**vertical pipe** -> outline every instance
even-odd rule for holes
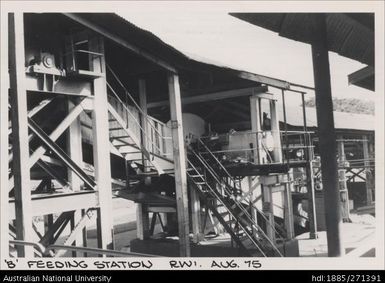
[[[312,47],[313,70],[314,75],[318,131],[321,161],[322,179],[324,190],[324,200],[326,209],[325,213],[325,217],[327,233],[328,257],[338,257],[344,254],[341,238],[341,219],[339,203],[340,199],[338,187],[336,151],[336,137],[334,125],[333,106],[331,88],[327,40],[326,19],[325,14],[313,14],[314,24]]]

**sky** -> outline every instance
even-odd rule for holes
[[[119,11],[118,14],[141,28],[151,31],[165,42],[171,45],[187,55],[191,55],[195,58],[206,58],[220,65],[223,64],[230,67],[309,86],[314,86],[311,53],[310,45],[281,37],[276,33],[250,24],[228,15],[229,12],[244,11],[247,7],[236,6],[232,3],[221,2],[221,5],[206,4],[201,2],[195,3],[187,3],[168,5],[135,5],[124,11]],[[358,62],[341,56],[329,51],[332,83],[332,93],[334,97],[343,98],[349,97],[367,100],[375,100],[374,93],[364,89],[348,84],[347,75],[365,66]]]

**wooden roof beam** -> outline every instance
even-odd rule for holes
[[[245,96],[250,96],[256,94],[267,92],[268,88],[265,86],[261,86],[259,87],[254,87],[239,89],[223,91],[218,92],[210,93],[188,97],[182,97],[182,105],[207,102],[212,101],[221,100],[238,97]],[[153,108],[165,106],[170,105],[168,100],[163,101],[153,102],[148,103],[147,108]]]
[[[165,61],[147,52],[127,41],[112,33],[100,26],[86,19],[75,13],[63,13],[64,15],[78,23],[98,33],[107,38],[137,54],[167,70],[177,74],[177,70],[172,65]]]

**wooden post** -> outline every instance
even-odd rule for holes
[[[136,213],[137,217],[137,227],[137,238],[141,240],[143,240],[148,239],[150,234],[149,232],[150,224],[149,217],[149,213],[145,204],[139,204],[138,202],[136,210],[137,209]]]
[[[52,227],[54,223],[53,218],[53,214],[47,214],[49,215],[44,215],[44,233],[47,234],[47,233]],[[52,189],[52,181],[51,179],[47,179],[46,188],[47,191],[51,191]],[[54,234],[52,233],[47,239],[47,244],[53,244],[53,238]]]
[[[343,222],[351,222],[349,215],[350,215],[349,199],[348,188],[347,190],[346,171],[345,166],[346,158],[345,154],[343,136],[340,136],[337,143],[338,143],[338,148],[339,166],[340,168],[338,170],[340,190],[341,202],[341,214]]]
[[[291,185],[290,183],[286,183],[284,184],[285,188],[283,192],[282,191],[284,202],[284,216],[285,226],[287,233],[287,238],[289,239],[293,239],[295,235],[294,230],[294,219],[292,202]]]
[[[67,150],[70,157],[78,166],[83,167],[82,142],[81,127],[80,116],[73,121],[73,123],[68,127],[67,142]],[[71,185],[73,191],[80,191],[83,183],[79,177],[69,168],[67,171],[68,176],[68,180]],[[73,217],[71,220],[71,228],[73,229],[78,221],[82,220],[82,215],[81,210],[76,210],[78,211],[74,211]],[[81,246],[85,246],[85,242],[83,240],[86,233],[86,228],[84,228],[82,234],[79,235],[73,245],[81,244]],[[69,112],[76,106],[68,97],[68,108]],[[77,252],[73,252],[74,257],[78,255]]]
[[[144,79],[140,79],[138,83],[139,83],[139,105],[143,112],[144,113],[139,113],[140,119],[140,123],[143,130],[140,131],[141,135],[141,147],[147,151],[149,145],[147,137],[148,137],[148,130],[147,107],[147,102],[146,83]],[[136,218],[137,222],[137,237],[142,240],[146,239],[150,236],[149,229],[149,215],[146,204],[138,203],[136,204],[137,208]],[[142,154],[142,163],[144,167],[144,172],[149,172],[149,163],[144,154]],[[151,183],[151,177],[145,177],[144,181],[147,186]]]
[[[279,119],[278,114],[276,108],[276,100],[271,99],[273,100],[270,100],[270,104],[271,124],[271,130],[274,141],[274,151],[273,149],[274,162],[282,163],[282,151],[281,140],[279,123]]]
[[[366,204],[370,206],[373,202],[373,195],[372,191],[373,187],[373,176],[370,168],[370,162],[369,160],[371,157],[369,153],[369,145],[368,136],[364,135],[363,138],[363,154],[364,162],[366,177]]]
[[[169,73],[168,80],[171,121],[171,128],[173,144],[173,150],[176,192],[177,211],[178,221],[178,227],[180,246],[180,257],[190,257],[189,227],[188,198],[187,187],[185,143],[184,142],[181,101],[179,79],[178,75],[173,73]]]
[[[28,241],[33,241],[32,213],[31,200],[31,194],[30,171],[28,166],[29,158],[29,145],[28,132],[27,109],[27,97],[25,85],[25,75],[24,24],[23,13],[9,13],[9,64],[10,84],[12,128],[13,169],[14,183],[16,227],[16,234],[17,240]],[[17,246],[17,251],[18,257],[34,257],[33,248],[28,246]],[[2,92],[2,97],[6,94]]]
[[[199,195],[196,189],[190,188],[191,207],[192,223],[193,240],[196,244],[197,243],[204,239],[203,238],[203,234],[201,232],[201,209]]]
[[[273,204],[272,189],[269,185],[264,185],[264,177],[262,177],[262,181],[263,203],[263,211],[266,215],[267,217],[267,221],[266,225],[267,235],[271,240],[274,244],[275,242],[275,233],[274,229],[273,229],[275,225],[274,216]]]
[[[251,216],[254,222],[254,223],[258,224],[257,210],[256,208],[257,204],[255,203],[256,197],[257,199],[256,188],[259,182],[259,177],[257,176],[254,177],[254,180],[252,176],[249,176],[248,179],[248,185],[249,189],[248,191],[250,203],[249,204],[251,212]],[[253,225],[252,229],[252,233],[256,236],[258,232],[256,228]]]
[[[1,72],[5,75],[1,77],[1,81],[0,85],[1,89],[0,102],[0,127],[1,131],[0,138],[0,160],[0,208],[1,206],[0,219],[1,223],[8,223],[9,219],[8,215],[9,197],[7,187],[8,189],[8,168],[9,170],[8,159],[9,154],[8,151],[9,141],[8,143],[9,123],[8,108],[9,96],[7,95],[9,87],[9,78],[6,74],[8,66],[6,63],[8,59],[8,48],[7,44],[4,44],[1,49],[1,62],[4,62],[1,67]],[[2,259],[9,257],[9,229],[3,227],[0,232],[0,256]],[[7,21],[3,21],[1,25],[1,34],[5,34],[10,33]],[[5,268],[5,262],[0,263],[0,268]],[[9,47],[14,48],[14,45]],[[9,46],[11,43],[9,39]]]
[[[256,164],[260,164],[262,163],[261,152],[262,147],[261,142],[262,136],[261,132],[261,128],[260,113],[259,114],[260,106],[260,98],[257,97],[259,96],[254,95],[250,97],[250,107],[251,127],[251,131],[256,134],[252,134],[253,140],[252,138],[253,144],[253,148],[256,148],[253,150],[254,154],[254,163]]]
[[[328,256],[333,257],[338,257],[343,255],[344,251],[341,240],[341,225],[340,202],[337,173],[336,146],[336,137],[334,125],[333,106],[332,99],[327,41],[326,20],[324,14],[313,14],[315,22],[313,33],[314,37],[312,41],[312,52],[315,89],[319,145],[321,161],[322,179],[324,191],[325,213],[325,219],[327,232]]]
[[[93,131],[93,150],[95,173],[95,179],[97,186],[99,200],[98,223],[100,231],[99,238],[99,247],[106,249],[113,249],[113,225],[111,175],[110,152],[108,113],[107,107],[108,105],[106,83],[106,76],[101,76],[94,79],[94,108],[92,113]],[[90,65],[94,72],[100,72],[105,74],[105,60],[104,56],[100,58],[94,56],[90,56]],[[96,37],[89,40],[90,52],[96,52],[104,54],[104,43],[102,37]]]

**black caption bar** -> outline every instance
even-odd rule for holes
[[[204,278],[215,276],[216,280],[222,277],[228,280],[235,279],[239,281],[246,277],[241,277],[244,272],[247,277],[251,275],[254,282],[259,279],[266,278],[270,282],[300,282],[312,282],[316,283],[321,282],[332,283],[337,282],[363,282],[367,283],[372,282],[384,282],[384,270],[341,271],[293,270],[289,271],[283,270],[264,270],[242,271],[169,271],[159,271],[149,270],[145,271],[99,270],[84,270],[80,271],[72,270],[42,270],[36,271],[28,270],[14,270],[4,271],[0,271],[0,282],[103,282],[107,283],[116,282],[124,282],[127,276],[140,276],[141,280],[160,278],[157,273],[169,273],[173,272],[172,278],[185,278],[201,280]]]

